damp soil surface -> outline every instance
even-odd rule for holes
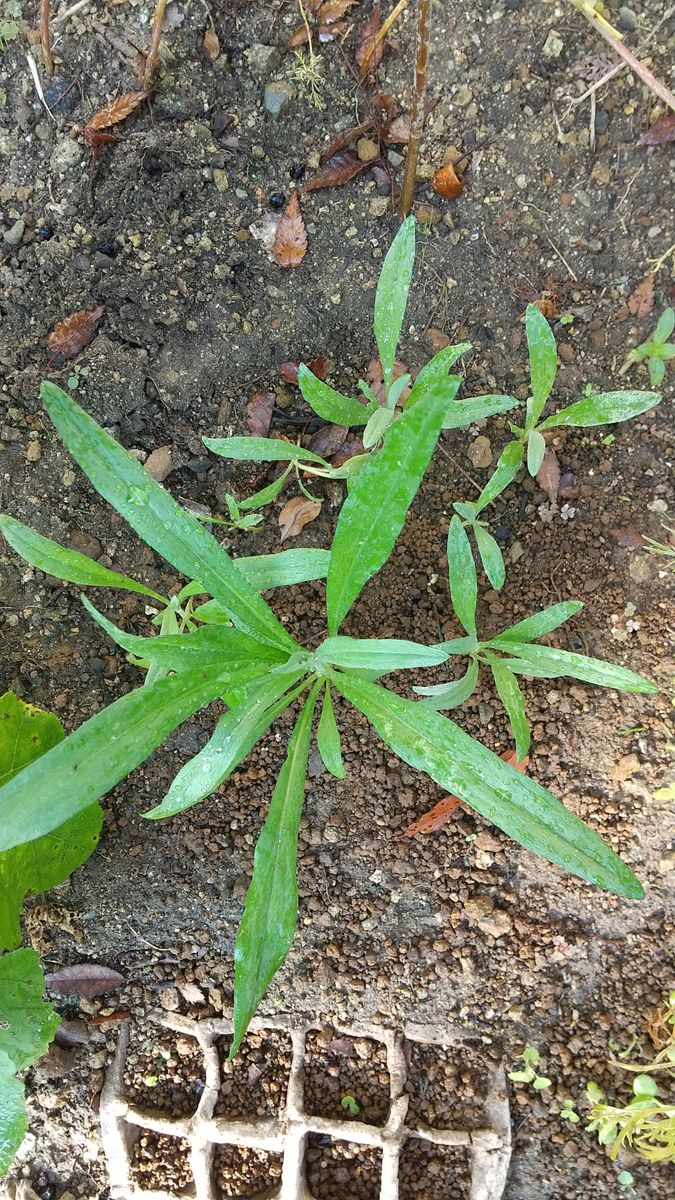
[[[162,446],[172,453],[164,485],[176,499],[222,516],[228,491],[242,497],[266,480],[257,467],[235,467],[208,454],[201,437],[247,432],[246,407],[255,391],[275,392],[273,431],[294,438],[314,429],[293,387],[280,383],[280,364],[325,354],[333,383],[353,394],[373,355],[372,303],[381,260],[396,230],[387,177],[368,168],[342,188],[308,193],[302,200],[310,247],[295,271],[274,265],[251,231],[271,211],[270,196],[311,175],[332,136],[369,112],[374,96],[352,71],[357,30],[371,0],[351,9],[343,43],[316,44],[320,109],[313,106],[306,69],[294,82],[283,46],[300,22],[295,4],[175,0],[157,89],[93,163],[80,132],[85,121],[116,94],[133,89],[138,50],[149,44],[148,4],[86,5],[56,27],[56,77],[43,108],[27,73],[25,36],[35,8],[23,3],[22,34],[0,53],[0,369],[1,509],[165,594],[181,582],[173,568],[141,544],[92,489],[54,433],[37,397],[41,378],[70,385],[84,407],[142,460]],[[674,506],[672,372],[659,408],[624,426],[561,432],[554,445],[565,477],[566,494],[555,511],[530,477],[519,476],[489,514],[507,560],[507,584],[497,595],[481,580],[479,624],[488,634],[558,600],[580,598],[585,608],[553,638],[555,645],[623,663],[657,680],[661,695],[635,697],[563,680],[527,682],[527,711],[534,731],[529,772],[624,854],[645,885],[644,902],[618,900],[541,863],[465,807],[440,831],[411,841],[394,837],[441,798],[440,788],[393,757],[356,713],[337,703],[347,775],[337,782],[312,757],[299,844],[299,924],[292,952],[265,999],[264,1012],[291,1011],[328,1023],[416,1021],[462,1031],[510,1067],[526,1043],[538,1046],[551,1087],[540,1095],[521,1083],[512,1089],[515,1143],[507,1200],[592,1200],[623,1196],[618,1171],[631,1170],[637,1200],[662,1200],[673,1191],[673,1167],[650,1167],[625,1155],[615,1164],[583,1129],[557,1116],[567,1098],[585,1115],[586,1079],[627,1100],[630,1083],[607,1063],[608,1047],[644,1035],[645,1015],[672,983],[674,849],[671,804],[653,795],[672,781],[673,581],[662,559],[631,548],[630,527],[663,541],[662,515]],[[644,340],[673,296],[672,157],[669,147],[637,148],[635,142],[660,111],[653,96],[625,70],[581,102],[606,49],[571,6],[524,0],[437,3],[429,78],[432,98],[418,184],[419,252],[400,358],[414,371],[445,341],[471,341],[462,394],[528,393],[522,313],[530,298],[548,299],[561,362],[555,403],[569,403],[583,388],[648,387],[642,366],[619,378],[626,351]],[[106,1176],[97,1127],[97,1097],[117,1026],[91,1023],[100,1012],[130,1011],[143,1039],[150,1008],[218,1015],[232,1003],[233,944],[259,831],[292,726],[283,717],[217,795],[170,823],[142,821],[183,763],[205,743],[217,713],[203,710],[105,799],[105,834],[92,861],[27,915],[27,931],[48,969],[86,959],[118,968],[129,982],[114,998],[58,1004],[81,1038],[27,1074],[30,1132],[14,1166],[45,1196],[105,1197]],[[139,674],[84,613],[75,588],[34,571],[1,546],[3,687],[58,714],[68,731],[139,683]],[[509,435],[504,420],[451,434],[438,448],[392,558],[349,613],[345,634],[427,640],[460,636],[449,601],[444,549],[452,501],[475,497]],[[379,88],[409,113],[415,24],[412,4],[396,23],[379,71]],[[295,637],[311,643],[324,635],[323,584],[277,591],[269,600]],[[503,713],[487,680],[455,716],[463,728],[500,753],[512,746]],[[57,321],[98,304],[106,307],[95,340],[69,364],[51,360],[46,338]],[[289,545],[327,547],[344,493],[318,482],[322,513]],[[218,533],[235,556],[279,549],[278,512],[287,492],[251,535]],[[149,634],[151,614],[135,595],[98,593],[97,603],[127,630]],[[475,147],[463,193],[450,203],[426,186],[436,167]],[[629,10],[608,4],[634,50],[666,13],[666,0]],[[671,76],[675,35],[671,18],[641,52],[661,79]],[[147,1136],[135,1169],[157,1181],[165,1170],[161,1138]],[[630,296],[654,272],[653,310],[641,316]],[[209,9],[221,48],[215,63],[202,50]],[[264,108],[267,85],[286,102],[278,118]],[[469,1105],[476,1085],[459,1074],[459,1103]],[[402,178],[398,145],[389,156],[397,186]],[[316,1179],[348,1166],[316,1162]],[[417,680],[393,675],[389,685],[404,692]],[[171,1186],[182,1187],[183,1166],[175,1161]],[[40,49],[30,49],[46,84]]]

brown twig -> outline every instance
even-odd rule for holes
[[[384,39],[387,35],[390,29],[399,16],[408,5],[409,0],[399,0],[393,11],[383,23],[368,49],[361,67],[361,77],[363,78],[368,72],[372,57],[377,47]]]
[[[52,51],[50,25],[50,14],[51,0],[41,0],[40,15],[40,34],[45,68],[46,72],[49,76],[53,76],[55,66]]]
[[[159,46],[165,15],[167,0],[157,0],[152,29],[151,41],[147,56],[143,78],[142,87],[144,91],[149,91],[152,86],[154,76],[158,66],[159,58]]]
[[[612,26],[591,7],[588,0],[571,0],[572,5],[578,9],[596,31],[624,61],[628,66],[668,107],[675,110],[675,96],[625,45]]]
[[[405,219],[411,211],[414,199],[418,155],[422,137],[426,112],[426,85],[431,9],[430,0],[418,0],[418,34],[415,76],[415,88],[411,120],[410,136],[407,148],[404,177],[400,200],[400,215]]]

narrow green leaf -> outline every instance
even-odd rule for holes
[[[453,509],[468,522],[472,523],[476,520],[478,513],[476,505],[471,502],[453,502]]]
[[[500,590],[505,581],[506,571],[503,557],[500,546],[490,533],[481,524],[474,524],[473,530],[482,564],[486,575],[492,587],[496,590]]]
[[[525,698],[515,676],[503,662],[494,656],[489,656],[488,660],[493,676],[498,695],[506,711],[514,735],[518,761],[522,761],[527,755],[529,751],[531,736],[526,713]]]
[[[394,416],[393,412],[389,408],[379,407],[370,417],[363,433],[362,441],[363,445],[366,450],[370,449],[378,443],[392,423]]]
[[[24,1070],[47,1051],[60,1020],[52,1006],[44,1001],[44,979],[37,953],[31,949],[20,949],[0,957],[0,1052],[5,1052],[17,1071]]]
[[[453,608],[461,624],[469,635],[476,635],[477,578],[474,560],[468,536],[460,518],[453,515],[448,532],[447,549],[450,591]]]
[[[242,512],[255,510],[265,506],[273,502],[281,492],[285,485],[289,474],[293,469],[293,464],[291,461],[287,468],[273,482],[239,503],[239,507]]]
[[[479,662],[473,658],[469,663],[465,674],[459,679],[443,684],[420,687],[414,687],[414,691],[425,698],[423,702],[432,708],[438,710],[449,710],[462,704],[474,693],[477,683],[479,671]]]
[[[25,1086],[15,1077],[15,1066],[4,1051],[0,1051],[0,1178],[7,1172],[16,1153],[23,1141],[28,1125],[25,1104]]]
[[[659,404],[662,398],[658,392],[633,391],[618,391],[586,397],[547,418],[538,428],[542,430],[563,426],[588,427],[624,421],[641,414]]]
[[[235,560],[235,565],[244,575],[247,581],[257,590],[262,591],[322,579],[326,577],[330,561],[330,550],[308,548],[283,551],[272,554],[247,557],[241,557]]]
[[[525,321],[530,367],[532,401],[528,405],[528,428],[536,424],[552,389],[557,372],[557,351],[555,339],[547,321],[535,304],[529,304],[526,310]]]
[[[583,601],[569,601],[559,603],[548,607],[544,610],[526,618],[505,630],[494,639],[492,644],[504,642],[527,642],[538,639],[557,628],[568,620],[583,608]]]
[[[291,736],[286,759],[275,786],[268,815],[256,845],[252,878],[235,944],[234,1034],[229,1059],[236,1054],[250,1022],[270,982],[285,960],[293,940],[297,919],[298,898],[297,887],[297,841],[302,809],[313,713],[321,684],[317,681],[305,704]]]
[[[578,875],[583,879],[621,895],[639,899],[645,894],[639,882],[627,866],[602,839],[535,781],[519,773],[441,714],[421,703],[405,700],[377,685],[348,676],[335,676],[333,685],[369,719],[383,741],[404,761],[427,774],[448,793],[458,795],[469,805],[528,849]]]
[[[271,676],[246,690],[246,698],[236,707],[231,709],[221,717],[210,740],[177,774],[161,803],[142,815],[147,819],[158,820],[173,816],[186,810],[211,795],[232,773],[245,758],[274,721],[293,701],[306,685],[293,687],[303,672],[297,671],[289,676]]]
[[[665,377],[665,363],[662,358],[650,357],[648,364],[650,382],[653,387],[657,387],[661,385]]]
[[[305,364],[300,364],[298,371],[298,384],[303,397],[312,409],[323,419],[331,423],[350,427],[365,425],[378,401],[372,402],[367,406],[354,399],[348,398],[317,378]]]
[[[448,346],[436,354],[419,372],[409,395],[404,402],[404,411],[414,406],[419,400],[425,399],[430,390],[436,395],[439,387],[448,386],[448,402],[452,401],[457,389],[451,390],[454,386],[454,377],[449,377],[449,370],[461,356],[472,348],[470,343],[462,343],[452,346]]]
[[[341,779],[345,777],[345,771],[342,758],[340,736],[334,713],[330,682],[328,681],[326,685],[317,732],[317,744],[320,756],[325,767],[334,777]]]
[[[542,465],[546,451],[546,443],[542,434],[537,429],[532,429],[529,433],[527,443],[527,468],[530,476],[536,477]]]
[[[550,668],[558,675],[563,675],[600,686],[645,694],[653,694],[659,690],[655,684],[643,677],[625,668],[596,659],[565,651],[527,642],[518,642],[508,638],[508,652],[524,662],[545,670]],[[506,645],[496,640],[485,643],[486,646],[504,650]],[[510,669],[515,671],[516,667],[509,663]],[[518,673],[527,673],[519,670]]]
[[[172,730],[223,692],[223,684],[217,671],[210,670],[160,680],[148,688],[140,687],[122,697],[92,717],[46,754],[28,766],[0,790],[0,850],[5,850],[50,832],[98,800],[154,751]]]
[[[315,656],[319,661],[348,669],[376,670],[380,673],[402,669],[439,665],[447,661],[448,656],[440,646],[429,646],[401,639],[358,639],[338,635],[326,639],[317,649]]]
[[[410,215],[403,223],[385,257],[377,286],[374,314],[374,329],[386,390],[391,387],[393,367],[407,303],[415,257],[415,221]]]
[[[517,474],[522,464],[524,451],[522,442],[514,440],[506,445],[499,458],[494,472],[475,503],[478,514],[502,493]]]
[[[393,411],[398,403],[402,394],[411,381],[411,374],[403,374],[395,379],[394,379],[388,393],[386,403],[388,409]]]
[[[518,402],[514,397],[497,395],[485,395],[464,400],[456,401],[450,406],[443,424],[443,429],[465,428],[476,422],[497,414],[506,412],[517,406]]]
[[[263,462],[268,461],[307,461],[319,464],[324,468],[328,465],[324,459],[299,445],[281,440],[245,436],[225,438],[202,438],[203,444],[222,458],[243,461]]]
[[[277,646],[292,647],[296,644],[260,596],[250,587],[222,548],[193,515],[181,508],[126,450],[116,442],[64,392],[54,384],[42,383],[41,394],[46,409],[62,439],[97,490],[147,543],[190,579],[200,579],[206,590],[222,603],[235,625],[260,640]]]
[[[659,345],[665,344],[675,328],[675,308],[669,307],[664,310],[659,319],[651,340]]]
[[[448,656],[453,655],[466,655],[470,654],[477,649],[479,644],[476,635],[445,641],[439,644],[439,648],[446,652]]]
[[[165,603],[165,599],[159,594],[130,578],[110,570],[83,554],[66,548],[51,539],[41,535],[25,524],[7,515],[0,515],[0,531],[16,552],[26,561],[38,569],[57,578],[85,586],[104,586],[118,588],[143,594]]]
[[[334,635],[365,583],[380,569],[392,550],[434,450],[447,406],[447,398],[441,395],[405,412],[388,430],[382,450],[374,456],[357,476],[341,509],[333,542],[327,580],[328,632]]]

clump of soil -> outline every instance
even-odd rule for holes
[[[380,1200],[381,1152],[375,1148],[362,1146],[349,1142],[333,1142],[331,1138],[318,1135],[309,1135],[306,1151],[307,1180],[311,1195],[318,1200]]]
[[[389,1109],[390,1091],[386,1049],[382,1044],[367,1038],[342,1038],[331,1029],[309,1032],[306,1041],[305,1107],[307,1112],[319,1116],[363,1121],[372,1124],[381,1124],[386,1121]],[[342,1106],[342,1098],[352,1096],[361,1111],[357,1114]]]
[[[138,1186],[149,1191],[165,1190],[179,1194],[192,1186],[193,1178],[190,1162],[189,1146],[186,1140],[158,1134],[152,1131],[144,1131],[134,1147],[133,1166],[133,1175]]]
[[[204,1063],[201,1049],[195,1039],[171,1031],[150,1026],[143,1029],[136,1026],[132,1032],[124,1077],[128,1100],[144,1108],[151,1108],[176,1117],[190,1116],[196,1111],[204,1086]]]
[[[214,1115],[244,1118],[279,1115],[285,1104],[292,1057],[292,1045],[290,1037],[282,1033],[262,1031],[249,1033],[233,1061],[227,1061],[231,1039],[222,1039],[217,1044],[221,1067],[221,1088]]]
[[[212,1177],[217,1196],[225,1200],[234,1197],[252,1197],[267,1193],[266,1189],[278,1186],[282,1174],[283,1156],[249,1147],[218,1146],[215,1151],[212,1172]]]
[[[446,1200],[469,1200],[471,1176],[470,1153],[466,1147],[438,1146],[413,1138],[404,1145],[401,1155],[399,1170],[399,1200]]]
[[[415,1042],[407,1042],[410,1067],[405,1089],[410,1098],[407,1122],[413,1128],[424,1126],[434,1129],[477,1129],[485,1126],[484,1101],[487,1091],[487,1067],[484,1047],[465,1044],[452,1047],[431,1046]]]

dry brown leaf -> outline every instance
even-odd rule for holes
[[[220,45],[217,33],[210,25],[205,32],[203,42],[203,51],[209,61],[214,62],[220,57]]]
[[[47,340],[47,346],[54,355],[61,355],[65,360],[75,357],[93,340],[98,326],[105,312],[105,306],[101,305],[92,310],[82,310],[75,313],[58,323],[50,333]]]
[[[276,261],[280,266],[293,268],[300,265],[307,252],[307,234],[300,207],[298,191],[294,190],[277,226],[273,250],[273,254]]]
[[[546,494],[552,506],[557,504],[561,472],[558,459],[554,451],[547,448],[540,468],[535,479],[539,486]]]
[[[73,994],[83,997],[92,998],[117,989],[126,982],[125,977],[115,970],[97,964],[83,963],[76,965],[62,968],[56,972],[45,975],[45,982],[50,992],[63,995]]]
[[[618,527],[609,529],[609,534],[617,543],[620,547],[631,550],[635,550],[644,548],[645,542],[644,537],[640,530],[634,526]]]
[[[348,431],[348,426],[327,425],[322,427],[314,433],[309,443],[308,449],[323,458],[328,460],[341,449]]]
[[[394,119],[388,126],[384,134],[384,139],[387,143],[402,144],[407,144],[410,138],[411,124],[411,114],[404,114]]]
[[[128,93],[122,94],[96,112],[86,123],[83,130],[84,140],[88,141],[88,134],[107,129],[118,124],[133,112],[148,95],[148,91],[135,91]]]
[[[345,150],[334,155],[326,161],[312,177],[303,185],[303,192],[342,185],[348,182],[366,167],[373,164],[362,162],[355,153],[349,150]]]
[[[345,15],[359,0],[326,0],[319,8],[317,18],[320,23],[327,26],[342,19]]]
[[[379,2],[374,5],[370,15],[360,28],[355,56],[357,64],[361,69],[362,74],[374,72],[381,61],[384,54],[384,39],[376,45],[376,40],[381,24],[381,7]]]
[[[656,274],[654,273],[645,277],[637,286],[628,299],[627,304],[629,309],[632,314],[640,318],[647,316],[652,312],[654,305]]]
[[[286,49],[294,49],[306,44],[309,40],[309,32],[307,26],[303,24],[293,33],[286,43]]]
[[[659,119],[651,126],[647,130],[639,139],[636,144],[638,146],[654,146],[664,144],[675,140],[675,113],[669,112]]]
[[[251,435],[264,438],[268,437],[277,395],[273,392],[256,392],[246,408],[247,426]]]
[[[206,1003],[206,997],[200,988],[194,983],[190,981],[186,981],[181,984],[177,984],[177,988],[184,998],[187,1003],[201,1005]]]
[[[366,381],[371,388],[380,405],[384,405],[386,400],[386,392],[381,364],[378,356],[373,358],[369,363],[366,372]],[[392,371],[392,380],[395,381],[403,375],[408,373],[408,367],[396,358]],[[413,384],[408,384],[398,401],[397,408],[401,406],[410,393]]]
[[[446,199],[451,200],[457,198],[463,190],[465,184],[465,180],[457,175],[454,165],[449,163],[444,166],[435,172],[430,181],[430,185],[435,191]]]
[[[279,514],[278,521],[281,532],[281,541],[283,542],[289,538],[297,536],[305,525],[315,520],[321,510],[321,504],[311,500],[304,496],[296,496],[286,503]]]
[[[326,43],[335,41],[346,33],[348,26],[346,22],[337,22],[327,25],[320,25],[318,30],[319,42]]]
[[[350,459],[356,456],[363,455],[366,451],[360,436],[352,435],[345,440],[337,452],[333,457],[332,462],[333,467],[337,468],[343,465]]]
[[[370,119],[358,125],[349,127],[337,134],[326,150],[321,153],[320,159],[320,163],[324,164],[362,136],[373,128],[374,120]]]
[[[396,836],[394,840],[400,840],[414,836],[420,833],[429,833],[441,828],[453,814],[462,802],[458,796],[446,796],[429,811]],[[500,757],[505,763],[522,773],[526,773],[529,760],[527,756],[519,762],[515,750],[509,750],[502,753]]]

